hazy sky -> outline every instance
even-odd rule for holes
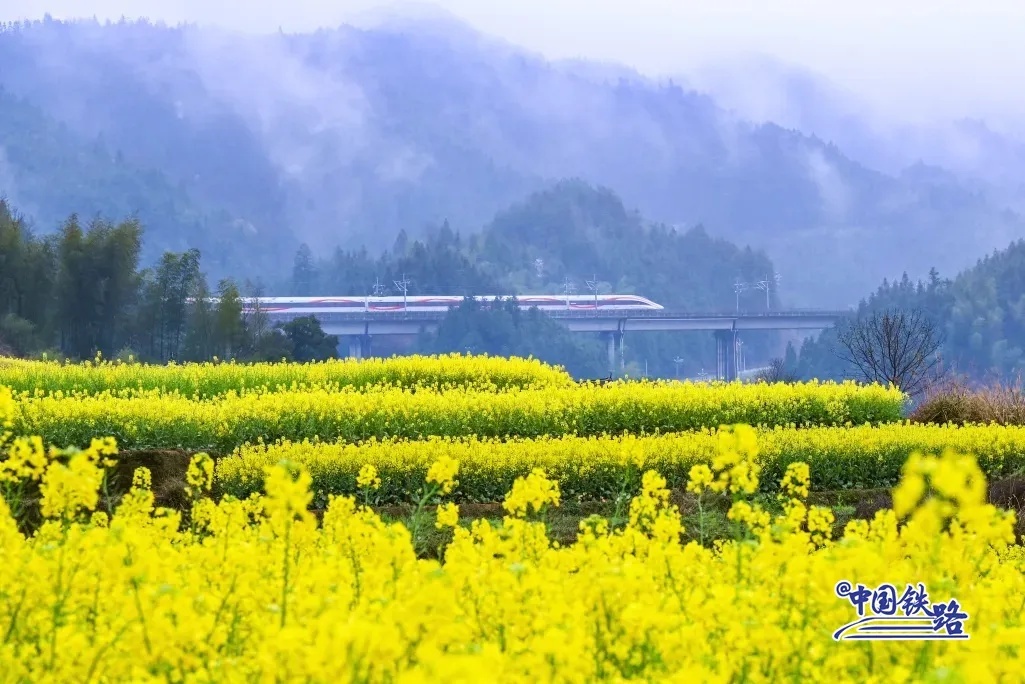
[[[622,62],[650,74],[685,73],[700,63],[752,52],[766,53],[782,60],[808,66],[882,108],[900,112],[959,115],[1004,110],[1025,113],[1025,90],[1019,86],[1025,58],[1025,1],[1016,0],[701,0],[436,0],[432,4],[445,9],[483,31],[555,58],[582,57]],[[101,18],[145,16],[170,22],[193,21],[252,31],[299,30],[339,24],[392,4],[378,0],[234,0],[0,0],[0,18],[37,18],[48,12],[59,18],[95,15]]]

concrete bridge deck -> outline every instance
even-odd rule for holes
[[[850,312],[819,310],[792,310],[757,312],[690,312],[666,310],[611,310],[585,311],[552,309],[544,312],[571,331],[583,333],[601,333],[606,337],[609,353],[609,367],[612,372],[623,365],[623,335],[627,332],[710,331],[715,333],[717,344],[717,378],[736,379],[737,373],[738,332],[747,331],[782,330],[822,330],[830,327]],[[358,356],[369,353],[370,339],[376,336],[408,336],[435,330],[448,312],[322,312],[315,315],[326,333],[349,339],[349,356]],[[283,312],[267,312],[267,316],[272,323],[285,322],[306,314]]]

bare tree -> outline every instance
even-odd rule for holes
[[[943,373],[938,353],[943,341],[941,333],[932,321],[919,310],[906,310],[892,309],[856,319],[838,327],[837,336],[840,346],[836,355],[854,367],[866,381],[894,385],[911,396],[916,396]]]
[[[769,383],[792,383],[797,382],[797,375],[786,364],[784,358],[776,358],[771,360],[768,366],[758,374],[757,379]]]
[[[245,287],[247,296],[244,300],[245,307],[244,314],[245,325],[249,336],[254,343],[266,334],[271,327],[269,317],[260,300],[264,296],[265,288],[261,281],[253,282],[246,280]]]

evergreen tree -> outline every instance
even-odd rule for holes
[[[191,294],[191,301],[188,308],[188,326],[183,349],[183,359],[194,361],[203,361],[212,358],[217,352],[217,325],[216,310],[211,300],[211,294],[205,277],[201,275],[197,280]]]
[[[138,262],[141,245],[141,227],[137,221],[127,221],[117,225],[97,219],[84,232],[75,215],[63,225],[58,236],[56,306],[61,336],[61,349],[68,355],[80,358],[90,357],[98,351],[110,357],[128,341],[131,331],[131,311],[138,292]]]
[[[797,352],[792,342],[788,341],[783,360],[784,369],[788,374],[796,373],[798,368],[798,359]]]
[[[56,264],[51,242],[35,238],[23,220],[17,216],[4,200],[0,200],[0,317],[6,318],[8,335],[17,335],[20,341],[17,346],[23,354],[30,351],[49,335]]]
[[[245,342],[245,327],[243,319],[243,312],[244,304],[236,284],[231,279],[222,279],[218,287],[218,301],[214,314],[214,346],[219,357],[226,360],[236,357],[242,349]]]
[[[88,284],[90,275],[85,264],[84,232],[79,223],[77,215],[72,215],[62,227],[58,236],[58,274],[56,286],[56,316],[60,333],[60,348],[64,353],[79,356],[91,356],[93,351],[89,346],[87,323],[95,314],[96,307],[91,297],[92,289]]]
[[[139,347],[150,358],[163,362],[180,357],[187,332],[189,304],[188,300],[201,278],[200,269],[200,255],[197,249],[180,254],[165,252],[155,270],[144,272],[138,315],[140,320],[136,323],[137,336],[141,341]]]
[[[295,256],[292,275],[292,292],[293,296],[306,297],[313,296],[318,281],[317,272],[312,253],[308,245],[304,242],[299,248]]]

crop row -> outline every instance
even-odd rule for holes
[[[422,558],[427,546],[421,525],[388,522],[346,497],[332,499],[319,522],[307,509],[310,479],[281,466],[269,469],[263,498],[212,501],[199,495],[187,518],[154,509],[149,477],[142,471],[112,514],[97,510],[105,449],[99,445],[64,462],[41,459],[44,523],[35,533],[24,533],[0,494],[0,619],[4,635],[0,671],[9,682],[223,681],[228,682],[738,682],[1017,682],[1025,669],[1021,608],[1025,603],[1025,554],[1014,544],[1013,514],[984,505],[985,480],[970,457],[921,458],[910,464],[892,510],[846,524],[840,544],[832,540],[832,512],[792,499],[782,515],[756,510],[744,497],[730,508],[731,537],[712,545],[683,541],[684,523],[657,472],[648,472],[628,503],[628,522],[614,527],[597,515],[582,521],[575,541],[557,544],[527,504],[560,505],[559,491],[542,477],[517,482],[506,501],[511,511],[498,526],[480,519],[467,529],[450,501],[433,516],[437,558]],[[896,621],[923,644],[884,638],[873,627]],[[198,460],[188,479],[201,492],[208,481]],[[803,489],[804,477],[795,472],[794,490]]]
[[[357,490],[356,477],[365,463],[375,465],[382,482],[374,497],[384,503],[413,502],[424,483],[429,466],[443,456],[459,461],[459,485],[453,495],[457,500],[476,502],[499,501],[515,480],[539,466],[558,482],[565,497],[582,500],[607,499],[635,486],[639,471],[654,468],[674,487],[684,487],[692,465],[711,462],[716,453],[718,435],[713,429],[698,432],[640,437],[570,437],[504,441],[475,438],[433,438],[425,441],[377,440],[358,445],[313,442],[246,445],[217,463],[216,478],[220,491],[242,498],[260,490],[265,467],[287,459],[311,472],[314,490],[323,501],[330,494],[354,494]],[[811,466],[811,489],[819,491],[894,486],[908,457],[913,452],[940,453],[947,449],[975,454],[981,469],[991,480],[1022,471],[1025,466],[1025,428],[993,426],[950,426],[891,424],[882,426],[830,427],[806,429],[780,428],[760,431],[757,439],[763,491],[774,492],[788,464],[800,461]]]
[[[525,437],[673,432],[730,424],[811,426],[893,422],[900,419],[903,397],[898,390],[849,383],[789,385],[745,384],[713,385],[670,383],[620,383],[482,393],[463,388],[445,392],[388,388],[370,392],[317,390],[222,395],[205,401],[153,392],[129,398],[104,394],[72,397],[20,395],[12,428],[17,435],[40,435],[48,444],[87,445],[94,436],[114,436],[122,448],[210,449],[223,455],[246,443],[309,439],[354,441],[391,437],[422,439],[432,436]]]
[[[113,362],[62,363],[53,361],[29,361],[0,358],[0,385],[21,392],[100,394],[107,391],[134,390],[159,390],[204,398],[256,389],[275,390],[310,386],[362,388],[381,385],[433,388],[461,386],[483,389],[502,389],[514,387],[567,387],[573,380],[564,370],[530,359],[452,355],[432,357],[412,356],[357,361],[350,359],[308,363],[195,363],[160,365]]]

